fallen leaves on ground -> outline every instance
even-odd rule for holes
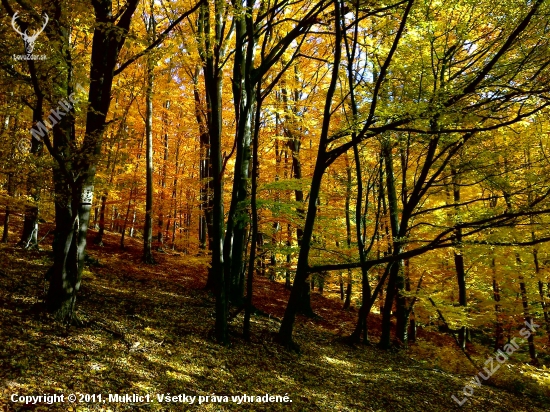
[[[231,347],[223,347],[213,342],[214,302],[212,295],[202,289],[206,280],[206,258],[192,257],[170,252],[156,255],[158,265],[145,265],[140,262],[140,244],[132,238],[128,240],[129,247],[121,252],[117,247],[117,238],[111,234],[105,237],[105,247],[90,246],[90,254],[99,260],[101,266],[86,268],[77,304],[79,317],[85,326],[67,328],[55,323],[40,309],[45,287],[43,276],[50,263],[51,251],[29,252],[7,245],[0,245],[0,363],[1,406],[6,410],[90,411],[101,410],[123,411],[130,410],[272,411],[281,410],[308,411],[545,411],[545,407],[529,398],[489,386],[476,387],[474,394],[461,409],[451,398],[452,394],[462,400],[462,389],[471,376],[456,375],[431,368],[428,359],[413,362],[408,351],[388,352],[369,346],[349,347],[338,338],[351,332],[357,315],[355,311],[342,311],[340,301],[313,293],[313,308],[322,316],[314,319],[298,317],[294,337],[301,347],[300,355],[282,349],[273,339],[280,323],[289,293],[282,284],[258,277],[256,281],[254,305],[269,316],[254,316],[252,320],[252,339],[247,343],[241,336],[242,312],[230,322]],[[104,403],[100,402],[26,405],[10,402],[9,397],[16,393],[22,395],[38,395],[46,393],[123,394],[160,394],[201,396],[264,395],[288,395],[293,403],[207,403],[190,405],[183,403]],[[376,333],[378,329],[375,316],[370,329]]]

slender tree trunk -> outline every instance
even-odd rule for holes
[[[9,229],[9,223],[11,211],[9,202],[10,202],[14,194],[13,172],[12,174],[11,172],[7,174],[7,185],[8,199],[8,203],[5,208],[5,215],[3,225],[3,233],[1,243],[8,243]]]
[[[200,69],[197,65],[195,69],[193,76],[195,115],[199,129],[200,157],[199,171],[201,180],[200,195],[200,209],[202,213],[199,217],[199,244],[202,251],[212,251],[213,241],[212,235],[213,201],[213,186],[213,173],[211,157],[211,150],[210,135],[207,124],[208,118],[203,109],[198,86],[198,80]],[[212,271],[212,266],[208,270],[208,277],[205,289],[214,291],[216,275]]]
[[[27,181],[27,191],[29,196],[32,200],[32,204],[25,206],[25,211],[23,229],[19,245],[26,249],[38,249],[39,209],[37,205],[40,200],[40,185],[38,182],[39,177],[36,175],[37,171],[30,171]],[[36,140],[32,138],[32,145],[37,145]]]
[[[409,341],[414,342],[416,342],[417,334],[417,327],[416,323],[414,307],[412,307],[410,313],[409,334]]]
[[[164,118],[163,125],[165,129],[164,134],[164,150],[162,171],[161,182],[161,189],[159,207],[159,214],[157,232],[157,240],[158,244],[157,249],[162,251],[164,243],[164,199],[166,186],[167,168],[168,156],[169,144],[167,128],[168,128],[166,118]],[[165,110],[169,110],[171,101],[167,100],[164,105]],[[163,116],[166,117],[166,114]]]
[[[356,213],[355,217],[356,221],[356,237],[361,266],[362,280],[362,306],[366,308],[360,312],[361,317],[358,320],[358,325],[351,339],[359,340],[361,333],[363,334],[363,341],[368,344],[368,317],[370,310],[365,309],[368,307],[371,300],[371,287],[369,282],[367,269],[365,265],[366,261],[365,249],[362,224],[363,220],[362,215],[362,209],[363,187],[361,166],[358,148],[356,144],[353,147],[356,170],[357,182]]]
[[[538,251],[536,247],[533,250],[533,258],[535,269],[535,273],[537,277],[538,281],[538,287],[540,299],[541,306],[543,313],[545,321],[545,325],[548,337],[548,341],[550,342],[550,317],[548,311],[548,305],[544,293],[544,284],[540,278],[541,274],[540,273],[540,266],[538,258]],[[532,231],[532,239],[535,240],[535,235]],[[531,217],[531,224],[535,223]]]
[[[259,157],[258,153],[259,137],[261,114],[261,108],[262,102],[260,92],[256,95],[257,103],[254,121],[254,126],[252,146],[252,165],[251,188],[251,200],[252,230],[251,237],[253,240],[251,243],[247,282],[247,288],[243,334],[246,339],[250,339],[250,319],[253,305],[252,302],[254,265],[256,258],[256,248],[254,240],[258,234],[258,221],[257,198],[257,190],[259,174]],[[249,36],[253,33],[248,32]]]
[[[7,243],[8,241],[9,226],[10,210],[9,206],[6,206],[5,211],[5,216],[3,224],[3,228],[2,243]]]
[[[127,210],[125,216],[121,233],[120,248],[123,249],[125,248],[124,242],[125,238],[126,230],[131,208],[132,199],[133,195],[133,188],[131,188],[128,201]]]
[[[285,280],[285,289],[290,290],[291,290],[292,286],[291,281],[291,268],[292,256],[290,252],[288,252],[286,256]],[[292,225],[288,223],[287,228],[287,240],[286,244],[289,249],[292,247]]]
[[[493,277],[492,281],[493,289],[493,298],[495,302],[495,311],[496,321],[495,330],[494,349],[495,351],[501,348],[502,337],[503,331],[501,315],[500,294],[500,288],[496,276],[496,261],[493,256],[491,267],[492,266]]]
[[[292,163],[293,177],[296,179],[302,179],[302,167],[300,159],[301,137],[296,135],[291,117],[290,115],[286,115],[286,122],[290,123],[290,126],[286,128],[286,134],[289,138],[288,143],[292,157]],[[304,287],[302,288],[303,296],[300,302],[300,307],[299,311],[306,316],[313,316],[313,311],[310,302],[311,302],[310,298],[311,286],[306,277]],[[303,190],[299,189],[294,190],[296,202],[300,204],[304,202]],[[296,229],[298,247],[302,247],[303,229],[299,225]],[[282,92],[283,101],[288,107],[288,95],[286,89],[283,87]],[[305,214],[304,208],[300,207],[296,211],[301,220]]]
[[[345,293],[345,298],[343,308],[344,310],[349,309],[351,305],[352,287],[352,273],[351,269],[348,269],[347,276],[347,285]],[[341,284],[341,296],[344,296],[343,289],[343,281]]]
[[[546,299],[544,295],[544,284],[543,282],[539,280],[538,283],[539,294],[541,299],[541,304],[543,311],[548,338],[549,343],[550,341],[550,317],[548,313],[548,306],[546,302]]]
[[[348,249],[351,248],[351,230],[350,207],[351,197],[352,175],[352,169],[350,164],[348,158],[347,154],[345,154],[347,183],[346,187],[345,208],[346,232],[346,241]],[[352,282],[352,273],[351,269],[348,269],[347,284],[345,299],[343,307],[344,310],[348,310],[351,304]],[[341,295],[342,301],[344,298],[344,286],[341,278],[340,287],[341,291]]]
[[[134,238],[133,237],[134,235],[136,216],[136,203],[134,200],[133,209],[133,214],[131,227],[129,233],[130,237]]]
[[[101,198],[100,214],[99,219],[99,229],[96,237],[93,242],[100,246],[103,246],[103,237],[105,229],[105,216],[106,202],[107,196],[105,193]]]
[[[464,260],[462,240],[462,229],[458,226],[455,230],[455,240],[454,258],[455,268],[457,275],[457,279],[459,294],[459,306],[466,308],[467,304],[466,285],[466,276],[464,264]],[[454,222],[459,223],[460,221],[459,207],[460,201],[460,183],[457,169],[453,168],[451,171],[453,192],[453,199],[455,207]],[[466,346],[467,331],[465,326],[461,326],[459,333],[459,342],[462,349],[464,350]]]
[[[524,277],[520,274],[519,280],[519,284],[520,288],[525,320],[528,324],[532,324],[533,320],[532,315],[531,317],[529,306],[526,288]],[[537,355],[534,340],[534,333],[532,330],[528,338],[529,352],[532,364],[537,365],[538,363]]]
[[[335,45],[335,54],[333,67],[330,84],[326,96],[323,121],[317,158],[312,178],[309,196],[308,210],[306,216],[302,238],[302,243],[299,254],[297,268],[293,285],[283,320],[280,327],[278,337],[280,343],[285,346],[296,348],[292,340],[292,334],[296,315],[300,307],[308,275],[308,261],[317,209],[317,201],[319,196],[322,179],[326,168],[325,162],[326,158],[326,150],[332,109],[332,100],[338,79],[338,71],[341,59],[341,42],[342,36],[340,24],[340,5],[338,1],[334,2],[336,32]]]
[[[283,320],[279,332],[279,336],[280,342],[284,345],[292,347],[292,333],[296,315],[300,309],[302,300],[307,292],[303,291],[307,287],[309,290],[309,282],[307,282],[308,273],[307,270],[309,252],[317,206],[316,201],[320,191],[321,182],[324,172],[324,168],[319,158],[324,157],[324,153],[320,151],[313,177],[310,189],[308,213],[307,212],[302,239],[302,245],[300,249],[297,268],[293,285]]]
[[[19,245],[26,249],[38,249],[38,245],[39,211],[38,204],[40,200],[41,183],[41,171],[34,168],[31,168],[27,177],[26,188],[28,197],[32,200],[32,204],[25,206],[25,211],[23,227]],[[38,86],[35,86],[36,104],[33,110],[33,126],[38,122],[43,120],[43,101],[44,97]],[[32,136],[30,152],[33,156],[40,157],[43,155],[43,143]],[[31,72],[34,70],[31,67]]]
[[[149,55],[147,63],[146,109],[146,199],[146,209],[145,216],[144,237],[143,262],[151,264],[155,262],[152,253],[153,224],[152,220],[153,208],[153,132],[153,74],[154,62]],[[152,12],[149,17],[148,30],[154,41],[155,33],[155,20]]]

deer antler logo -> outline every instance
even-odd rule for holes
[[[31,36],[28,35],[26,30],[23,32],[18,28],[16,23],[18,12],[13,14],[12,22],[12,26],[17,33],[21,35],[25,45],[25,49],[27,54],[32,54],[34,48],[34,44],[39,34],[43,31],[47,24],[49,20],[48,15],[44,12],[44,23],[41,29],[37,31]]]

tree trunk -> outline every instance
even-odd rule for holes
[[[361,316],[358,320],[357,328],[352,336],[358,342],[362,332],[364,343],[368,343],[368,316],[370,312],[370,308],[367,309],[371,300],[371,287],[369,282],[367,269],[365,265],[366,261],[362,222],[363,222],[362,213],[363,184],[362,179],[362,172],[358,148],[356,144],[353,147],[356,170],[357,182],[357,192],[355,212],[356,228],[356,239],[361,266],[362,282],[362,306],[366,308],[359,312]],[[348,183],[352,177],[348,173]]]
[[[300,158],[301,136],[297,136],[294,129],[292,117],[291,115],[286,115],[286,122],[290,123],[285,129],[286,134],[289,139],[288,144],[292,157],[292,163],[293,177],[296,179],[302,179],[302,170]],[[313,316],[313,311],[311,307],[310,293],[311,289],[309,282],[303,289],[303,296],[301,300],[299,311],[306,316]],[[299,224],[296,230],[298,248],[302,246],[303,229]],[[299,189],[294,190],[296,202],[302,204],[304,200],[303,190]],[[283,101],[287,107],[287,110],[291,110],[288,103],[288,94],[285,88],[282,88],[282,95]],[[295,211],[301,220],[305,214],[304,208],[300,207]]]
[[[122,232],[121,230],[120,248],[123,249],[125,248],[124,242],[125,238],[126,230],[131,208],[132,199],[133,195],[133,188],[131,188],[128,201],[127,209],[123,223]]]
[[[398,260],[391,265],[386,295],[386,300],[384,305],[382,323],[382,333],[380,343],[380,347],[387,348],[391,346],[391,316],[394,300],[396,300],[396,337],[397,341],[406,346],[408,337],[407,333],[408,323],[408,317],[405,298],[403,294],[405,284],[403,276],[403,264],[402,260]],[[393,161],[390,142],[386,141],[383,150],[384,161],[386,168],[386,183],[391,229],[393,241],[393,253],[395,257],[402,252],[402,246],[400,240],[399,215],[393,167]]]
[[[347,247],[351,249],[351,230],[350,207],[351,197],[352,175],[352,169],[350,164],[348,158],[347,154],[345,154],[347,183],[346,187],[345,208],[346,232],[346,239]],[[344,304],[342,309],[346,310],[349,309],[351,304],[352,282],[352,273],[351,269],[348,269],[348,278],[346,291]],[[341,295],[342,301],[344,298],[344,287],[342,279],[340,283]],[[363,328],[363,323],[360,327]]]
[[[534,248],[532,254],[533,252],[533,259],[535,268],[535,272],[538,279],[538,287],[540,299],[541,306],[543,314],[545,321],[545,325],[548,337],[548,341],[550,342],[550,317],[548,311],[548,305],[544,293],[544,284],[540,278],[541,274],[540,273],[540,266],[538,258],[538,252],[537,248]],[[533,231],[532,233],[532,238],[535,238]]]
[[[146,205],[144,235],[144,247],[142,260],[146,263],[150,264],[155,263],[152,253],[153,223],[152,221],[153,209],[153,129],[153,74],[154,62],[150,56],[148,56],[147,67],[146,104],[146,117],[145,121],[146,131]],[[148,31],[154,41],[155,33],[155,20],[151,9],[151,15],[149,16]]]
[[[101,198],[100,214],[99,221],[99,229],[97,234],[93,242],[100,246],[103,246],[103,237],[105,229],[105,216],[106,202],[107,196],[105,193]]]
[[[10,202],[14,194],[13,173],[7,173],[7,185],[8,199],[8,203],[5,208],[5,215],[3,225],[3,233],[1,243],[8,243],[9,231],[9,223],[11,211],[9,202]]]
[[[455,241],[454,258],[455,268],[457,275],[457,279],[459,295],[459,306],[466,308],[467,304],[466,276],[464,262],[462,239],[462,229],[458,226],[455,230]],[[451,171],[453,194],[453,199],[455,211],[453,220],[457,223],[460,223],[459,205],[460,201],[460,183],[457,169],[453,167]],[[459,342],[462,350],[464,350],[466,346],[467,331],[465,326],[461,326],[459,333]]]
[[[31,167],[27,179],[27,195],[32,201],[32,205],[25,205],[25,213],[22,233],[19,245],[26,249],[38,249],[38,243],[39,213],[38,202],[40,201],[41,181],[41,171]],[[35,91],[37,99],[35,107],[33,109],[33,125],[43,120],[43,95],[36,86]],[[31,138],[31,144],[30,153],[37,157],[41,157],[43,153],[43,143],[32,137]]]
[[[226,232],[224,244],[224,259],[227,278],[227,293],[230,301],[237,306],[242,305],[244,292],[243,273],[243,256],[245,248],[248,216],[246,208],[246,201],[249,197],[248,188],[248,183],[251,153],[252,125],[253,121],[257,83],[253,82],[251,73],[254,63],[254,36],[247,36],[247,15],[244,11],[235,16],[236,39],[233,78],[233,96],[235,108],[237,128],[236,133],[236,154],[231,202],[228,215]],[[247,0],[247,8],[252,8]]]
[[[496,323],[495,327],[494,348],[495,351],[501,348],[502,337],[503,331],[501,315],[500,296],[500,288],[496,276],[496,261],[493,256],[491,267],[492,265],[493,279],[492,277],[493,292],[493,296],[495,303],[495,311]]]
[[[310,189],[309,201],[309,205],[303,232],[302,243],[299,254],[297,267],[293,285],[283,320],[279,332],[279,339],[282,344],[289,347],[293,347],[292,336],[293,327],[296,315],[303,306],[302,301],[305,297],[309,297],[309,282],[307,281],[308,273],[308,259],[315,218],[317,210],[317,198],[319,194],[321,182],[324,172],[324,168],[321,160],[324,155],[324,149],[320,147],[317,161]]]
[[[257,190],[259,174],[259,159],[258,150],[262,100],[259,90],[256,97],[257,103],[254,121],[254,128],[252,146],[253,150],[252,155],[251,197],[252,230],[251,237],[252,239],[250,251],[247,284],[247,289],[243,330],[244,339],[250,339],[250,319],[253,306],[252,302],[253,286],[253,280],[254,268],[256,257],[256,247],[254,239],[256,239],[258,232]],[[249,38],[253,34],[248,31]]]
[[[204,77],[206,93],[208,128],[210,136],[211,151],[213,202],[212,229],[212,268],[211,272],[215,278],[216,314],[215,327],[215,335],[218,342],[224,345],[228,343],[227,316],[228,310],[224,269],[223,241],[224,237],[224,212],[222,174],[222,160],[221,156],[222,144],[222,75],[220,65],[220,48],[213,47],[212,40],[218,45],[223,41],[220,37],[223,12],[223,6],[218,2],[214,2],[214,10],[215,38],[211,38],[212,34],[209,4],[201,5],[198,21],[198,32],[205,44],[199,44],[199,51],[204,67]]]
[[[161,184],[161,189],[159,207],[159,214],[157,232],[157,240],[158,244],[157,249],[162,251],[164,243],[164,201],[166,185],[167,169],[168,153],[169,145],[167,128],[168,128],[166,117],[164,119],[163,125],[165,129],[164,134],[164,150],[162,171]],[[165,110],[169,110],[171,101],[167,100],[164,105]]]
[[[284,346],[296,348],[292,339],[292,334],[296,315],[304,296],[304,291],[308,276],[309,254],[317,210],[317,201],[319,196],[322,179],[327,166],[325,164],[329,129],[332,110],[332,101],[338,80],[338,74],[341,57],[341,42],[342,36],[340,24],[340,2],[334,1],[336,35],[335,40],[335,54],[330,83],[327,91],[324,110],[323,122],[320,137],[318,152],[310,189],[308,208],[305,221],[295,277],[288,303],[278,335],[279,342]]]
[[[524,313],[525,320],[528,324],[532,324],[533,319],[530,313],[529,305],[528,300],[524,277],[520,275],[519,280],[522,302]],[[531,363],[534,365],[538,365],[537,355],[534,340],[534,331],[532,331],[528,337],[529,355],[530,353]]]
[[[86,128],[78,160],[74,165],[73,173],[66,173],[64,169],[68,164],[57,156],[58,167],[54,167],[54,182],[56,193],[56,231],[54,245],[54,263],[45,305],[56,318],[66,323],[71,322],[75,317],[74,311],[77,291],[79,290],[86,246],[86,237],[93,194],[93,184],[108,112],[110,106],[112,83],[119,53],[125,41],[133,13],[137,6],[137,0],[129,0],[117,24],[112,21],[112,0],[99,0],[93,3],[96,20],[92,43],[90,79],[90,87],[88,95],[88,110],[86,116]],[[68,150],[68,142],[75,139],[74,130],[74,120],[71,114],[64,118],[62,124],[63,128],[54,128],[54,143],[57,153]],[[72,69],[69,68],[67,85],[71,84]],[[117,30],[106,30],[105,26],[116,26]],[[67,89],[68,96],[73,92],[70,85]],[[68,44],[68,38],[64,37],[64,44]],[[77,176],[76,180],[69,180],[73,176]],[[54,148],[47,147],[52,153]]]
[[[352,287],[352,272],[350,268],[348,271],[348,276],[347,285],[345,293],[345,298],[343,308],[345,310],[349,309],[351,305]],[[344,296],[343,289],[343,281],[341,284],[341,295]]]
[[[538,283],[539,293],[541,300],[541,304],[543,311],[545,322],[548,338],[549,343],[550,341],[550,317],[548,313],[548,306],[546,302],[546,299],[544,295],[544,284],[543,282],[539,280]]]

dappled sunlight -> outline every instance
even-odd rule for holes
[[[20,393],[79,391],[83,393],[161,393],[203,395],[241,395],[288,394],[292,400],[292,410],[388,411],[416,396],[420,405],[429,394],[431,402],[448,405],[450,395],[461,388],[463,378],[437,373],[410,361],[407,353],[387,353],[374,348],[352,348],[337,341],[353,329],[355,313],[339,311],[340,302],[313,295],[314,308],[323,316],[317,319],[300,318],[294,332],[303,349],[301,356],[285,351],[272,340],[278,329],[288,293],[282,284],[261,278],[254,279],[261,287],[255,298],[256,304],[264,313],[252,317],[252,339],[248,344],[239,336],[243,318],[242,312],[230,322],[232,348],[221,347],[211,340],[213,303],[211,296],[199,289],[207,277],[204,267],[190,268],[174,277],[168,276],[162,280],[142,269],[131,272],[119,269],[120,263],[115,254],[109,259],[113,262],[91,269],[80,302],[79,316],[84,325],[67,329],[51,321],[45,314],[30,310],[40,299],[31,297],[35,291],[32,281],[23,284],[18,293],[8,293],[14,285],[0,278],[6,294],[1,299],[11,305],[0,305],[3,327],[0,337],[4,353],[10,353],[10,359],[0,374],[4,386]],[[506,401],[512,395],[484,386],[476,393],[477,403]],[[243,410],[231,403],[222,405],[202,404],[200,411]],[[14,279],[23,279],[25,266],[13,272]],[[148,410],[165,411],[166,406],[154,402]],[[286,410],[285,404],[271,404],[268,410]],[[185,277],[192,278],[195,289],[185,287]],[[335,317],[341,325],[335,332],[332,323]],[[163,272],[163,266],[159,265],[154,272]],[[14,250],[11,256],[24,253]],[[476,410],[473,405],[463,410]],[[83,411],[94,409],[78,408]]]

